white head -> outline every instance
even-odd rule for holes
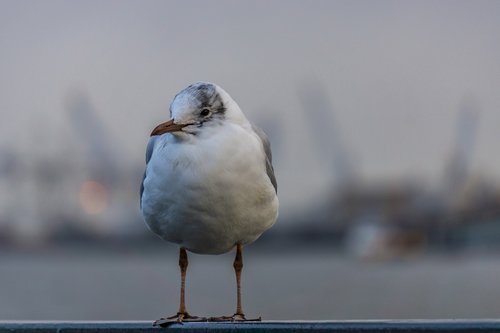
[[[235,101],[231,98],[229,94],[220,87],[214,84],[205,82],[198,82],[188,86],[176,95],[170,106],[170,120],[157,126],[152,132],[151,136],[163,134],[169,132],[173,134],[197,134],[207,128],[213,129],[224,124],[224,122],[231,122],[243,125],[248,124],[248,121]]]

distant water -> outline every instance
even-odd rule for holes
[[[250,248],[245,255],[243,282],[244,309],[249,317],[262,315],[263,319],[321,319],[490,318],[500,316],[500,258],[467,258],[425,257],[400,262],[363,262],[320,252],[273,253],[255,252]],[[171,315],[177,311],[179,278],[176,251],[169,249],[162,251],[114,253],[94,251],[59,250],[33,254],[0,254],[0,320],[153,320],[162,315]],[[235,297],[235,286],[232,268],[233,253],[221,256],[207,256],[191,255],[187,284],[187,304],[189,312],[199,315],[225,315],[234,313]]]

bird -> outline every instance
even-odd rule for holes
[[[145,221],[150,230],[164,240],[177,244],[179,248],[179,262],[181,281],[179,309],[177,314],[157,320],[154,324],[159,326],[192,321],[247,321],[242,308],[241,293],[241,274],[243,266],[243,247],[255,241],[276,222],[278,215],[277,181],[274,172],[270,142],[265,133],[249,121],[233,98],[218,85],[208,82],[197,82],[188,86],[175,95],[169,107],[170,119],[153,128],[146,150],[146,166],[140,192],[140,206]],[[236,310],[233,315],[207,318],[190,315],[186,309],[185,296],[185,282],[188,263],[187,251],[198,254],[215,255],[226,253],[235,249],[236,254],[233,264],[236,280]]]

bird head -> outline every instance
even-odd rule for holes
[[[166,122],[160,124],[152,130],[151,136],[160,135],[167,133],[171,133],[175,135],[182,135],[197,134],[208,128],[212,129],[223,125],[226,121],[243,124],[249,123],[239,107],[229,94],[220,87],[211,83],[199,82],[190,85],[178,93],[174,98],[170,106],[170,113],[171,119]]]

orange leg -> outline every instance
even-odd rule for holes
[[[260,317],[256,319],[246,319],[242,309],[241,292],[241,274],[243,266],[242,251],[242,245],[237,243],[236,248],[236,256],[234,260],[233,265],[235,272],[237,288],[237,299],[236,312],[231,316],[213,317],[208,320],[212,321],[260,321],[261,319]]]
[[[243,319],[241,320],[245,320],[245,317],[243,313],[241,302],[241,274],[243,266],[242,251],[242,246],[239,244],[237,244],[236,251],[236,256],[233,265],[235,272],[237,288],[237,304],[236,311],[233,317],[237,316],[237,317]]]
[[[156,325],[164,327],[169,325],[173,323],[178,323],[195,321],[197,322],[201,321],[205,321],[208,319],[201,317],[193,316],[189,315],[186,310],[185,301],[185,281],[188,264],[188,259],[186,250],[184,248],[180,248],[179,257],[179,265],[181,273],[180,303],[178,312],[176,315],[165,318],[162,318],[154,322],[155,327]]]

